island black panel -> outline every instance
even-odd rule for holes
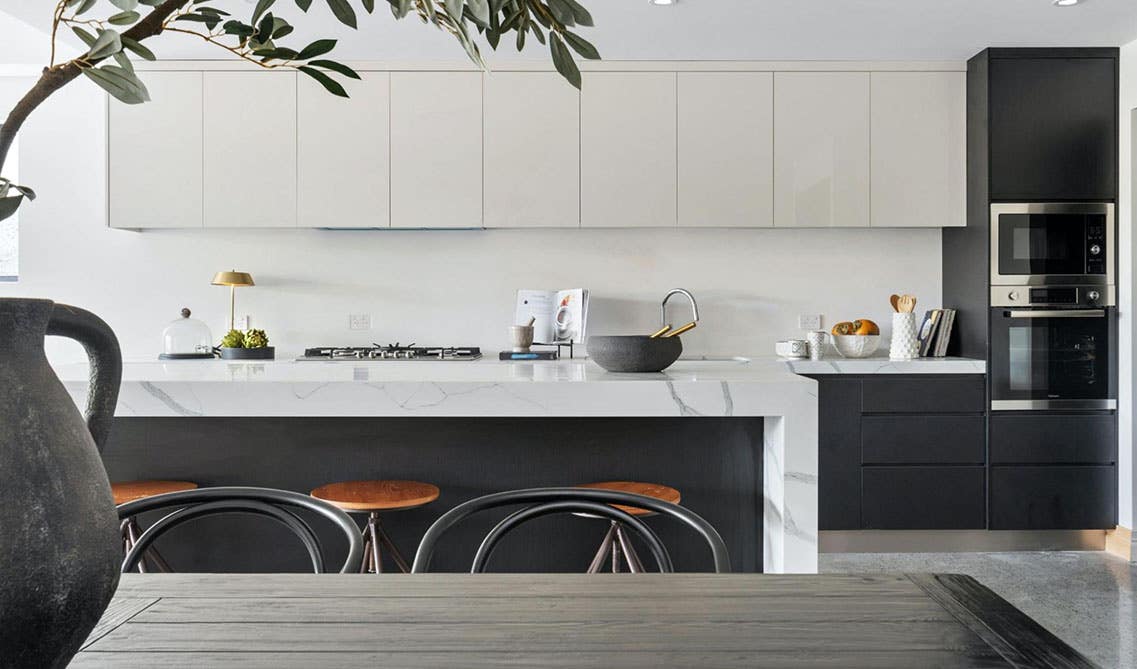
[[[635,480],[665,483],[682,491],[683,505],[704,516],[725,537],[735,571],[760,572],[762,559],[763,496],[762,492],[763,424],[762,418],[535,418],[531,419],[393,418],[118,418],[103,457],[112,480],[159,478],[192,480],[204,486],[243,485],[272,487],[304,492],[328,482],[369,478],[420,479],[440,486],[441,499],[422,508],[387,515],[387,529],[409,560],[426,528],[443,512],[464,501],[490,492],[538,486],[561,486],[600,480]],[[308,570],[303,550],[287,532],[261,519],[223,516],[196,521],[173,532],[158,545],[174,568],[180,571],[284,572]],[[530,523],[511,534],[494,555],[491,571],[585,571],[606,529],[602,521],[560,515]],[[466,522],[444,541],[432,567],[438,571],[467,571],[482,536],[506,514],[505,510]],[[711,567],[709,551],[695,534],[672,520],[656,516],[647,521],[661,536],[679,571],[707,571]],[[345,543],[329,531],[321,534],[331,563],[342,559]]]

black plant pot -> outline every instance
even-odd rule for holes
[[[227,360],[271,360],[275,358],[275,348],[270,346],[269,347],[251,348],[240,348],[220,347],[219,349],[221,358]]]
[[[117,516],[108,478],[99,455],[109,433],[121,379],[121,354],[116,337],[104,321],[86,311],[45,300],[0,299],[0,665],[7,667],[65,667],[101,617],[117,586],[121,559]],[[74,338],[84,345],[91,362],[92,382],[85,420],[48,364],[42,343],[48,334]]]

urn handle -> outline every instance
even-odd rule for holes
[[[111,328],[100,318],[91,312],[70,305],[56,304],[47,328],[47,334],[74,339],[83,345],[89,360],[90,370],[90,384],[85,415],[88,428],[100,453],[107,442],[117,402],[122,373],[122,358],[118,340]]]

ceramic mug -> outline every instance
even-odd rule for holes
[[[821,360],[823,357],[826,343],[829,335],[824,331],[819,330],[817,331],[812,331],[807,334],[807,339],[809,347],[809,356],[811,360]]]
[[[801,339],[791,339],[777,342],[775,348],[776,355],[787,358],[804,358],[809,356],[809,342]]]

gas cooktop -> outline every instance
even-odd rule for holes
[[[339,361],[400,360],[467,361],[481,359],[480,347],[421,347],[414,344],[408,345],[395,344],[384,345],[375,344],[368,347],[327,347],[306,349],[299,361]]]

